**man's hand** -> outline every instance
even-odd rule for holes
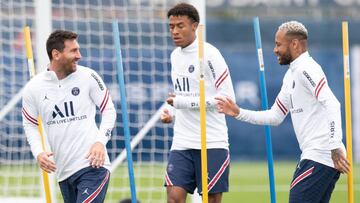
[[[172,121],[172,116],[170,114],[168,109],[164,109],[160,116],[161,121],[164,123],[171,123]]]
[[[174,104],[174,99],[176,95],[174,93],[170,93],[169,92],[168,97],[166,101],[169,105],[173,106],[174,105],[173,102]]]
[[[89,152],[87,156],[86,157],[90,162],[90,166],[92,166],[94,168],[99,168],[103,166],[105,161],[105,146],[100,142],[95,142],[91,147]]]
[[[239,107],[229,98],[221,97],[215,97],[215,98],[217,101],[217,109],[219,113],[223,113],[230,116],[235,117],[238,115],[239,115],[240,111]]]
[[[37,161],[41,169],[47,172],[48,173],[55,172],[56,168],[55,164],[49,157],[53,156],[53,152],[41,152],[37,157]]]
[[[341,148],[339,148],[331,150],[331,157],[333,161],[336,170],[337,169],[339,172],[344,173],[348,173],[350,170],[350,165],[347,159],[346,159],[344,154]]]

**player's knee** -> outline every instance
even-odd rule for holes
[[[217,193],[215,194],[209,194],[208,199],[209,201],[207,202],[212,203],[221,203],[222,197],[222,193]]]
[[[167,203],[184,203],[186,202],[186,198],[187,192],[183,189],[179,187],[167,187]]]

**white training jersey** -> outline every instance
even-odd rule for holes
[[[340,104],[329,87],[327,81],[326,77],[319,64],[315,62],[308,52],[305,52],[292,62],[284,77],[281,89],[273,105],[270,110],[262,111],[252,111],[241,109],[237,119],[256,124],[264,124],[277,125],[281,123],[289,112],[290,112],[294,129],[300,148],[302,152],[301,159],[309,159],[331,167],[335,167],[331,158],[331,149],[342,148],[345,153],[345,148],[342,142],[342,136],[341,119]]]
[[[171,54],[171,62],[172,68],[171,75],[173,84],[174,92],[176,96],[174,100],[175,114],[174,135],[171,150],[197,149],[201,149],[200,128],[200,116],[199,105],[200,101],[199,92],[199,83],[200,79],[199,72],[198,45],[198,41],[196,40],[191,44],[184,48],[177,47]],[[206,110],[206,128],[207,148],[221,148],[228,149],[228,131],[224,114],[217,113],[216,106],[215,96],[226,96],[230,98],[235,99],[230,73],[227,65],[220,52],[215,47],[208,43],[204,43],[204,69]]]
[[[108,90],[102,80],[96,72],[86,67],[78,65],[76,71],[59,81],[54,71],[45,71],[40,73],[30,80],[26,86],[23,96],[23,107],[22,112],[24,129],[33,154],[35,158],[43,151],[38,127],[39,121],[37,116],[40,116],[51,150],[54,154],[54,158],[57,169],[56,170],[58,181],[64,180],[81,169],[90,166],[90,162],[86,157],[89,152],[92,145],[99,140],[105,146],[111,135],[111,131],[114,125],[116,117],[115,109]],[[96,106],[98,106],[102,115],[100,127],[98,128],[95,121],[96,110]],[[110,162],[106,151],[106,158],[104,167],[110,169]]]

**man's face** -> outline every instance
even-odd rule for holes
[[[78,42],[74,39],[72,40],[65,40],[64,44],[65,46],[62,52],[60,52],[58,63],[63,68],[64,72],[69,74],[76,71],[76,67],[78,60],[80,60],[82,56],[81,56],[80,52],[80,48]]]
[[[292,62],[291,49],[291,41],[286,35],[286,31],[284,30],[278,30],[275,36],[275,46],[273,52],[277,55],[278,63],[281,65],[287,65],[291,63]]]
[[[170,33],[172,38],[175,45],[183,48],[188,46],[189,45],[195,40],[195,33],[198,23],[194,22],[186,16],[170,16],[169,19],[169,23]]]

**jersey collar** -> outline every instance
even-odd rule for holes
[[[290,64],[290,68],[293,72],[296,68],[296,67],[300,66],[303,61],[307,58],[311,56],[309,55],[308,51],[307,51],[303,53],[299,56],[293,61]]]
[[[56,73],[54,71],[47,69],[45,74],[45,78],[46,80],[55,81],[59,81],[59,79],[57,77]],[[77,70],[66,77],[61,80],[62,81],[63,81],[71,77],[77,73],[79,68],[78,64],[76,69]]]
[[[182,52],[192,52],[197,51],[198,45],[198,41],[196,37],[195,39],[191,44],[186,47],[181,49]]]
[[[49,70],[46,70],[45,77],[46,80],[51,80],[49,81],[54,80],[58,80],[55,72],[51,70],[47,69]]]

